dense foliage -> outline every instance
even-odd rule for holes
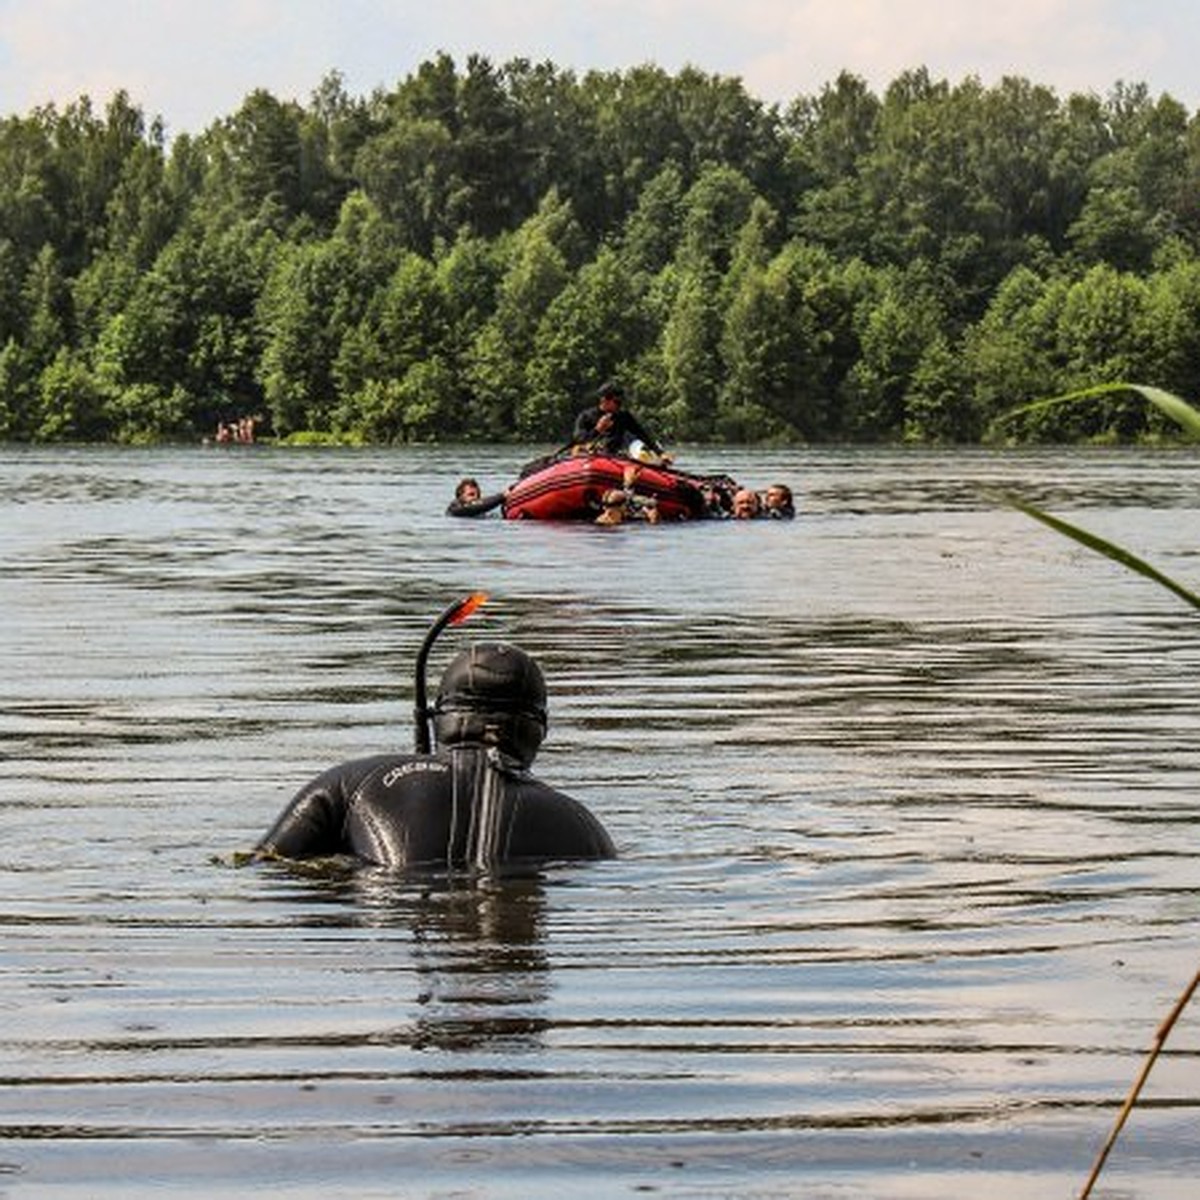
[[[648,67],[579,76],[549,65],[470,58],[463,68],[442,55],[388,91],[355,99],[332,74],[304,106],[256,90],[232,116],[172,141],[122,93],[98,116],[88,100],[0,121],[0,438],[30,440],[148,440],[208,436],[219,422],[253,415],[275,437],[330,436],[356,440],[503,439],[563,441],[579,403],[603,376],[622,379],[643,415],[671,440],[977,440],[997,413],[1044,395],[1133,378],[1190,396],[1200,375],[1200,118],[1136,85],[1067,99],[1021,78],[953,85],[910,71],[877,96],[850,74],[783,108],[761,104],[734,79]],[[1112,393],[1087,410],[1047,409],[1024,423],[1020,436],[1141,436],[1166,423],[1134,398]]]

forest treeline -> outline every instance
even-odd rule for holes
[[[1024,402],[1107,381],[1135,380],[1194,397],[1200,377],[1200,117],[1142,85],[1117,84],[1107,96],[1057,94],[1025,79],[941,81],[915,69],[877,94],[850,73],[785,106],[762,104],[737,79],[647,66],[579,75],[552,64],[438,56],[390,89],[357,98],[331,73],[305,105],[258,90],[202,133],[171,138],[122,92],[99,114],[87,98],[0,122],[0,438],[26,441],[198,439],[225,421],[254,415],[267,435],[371,441],[564,440],[578,406],[601,378],[618,377],[655,430],[673,441],[978,441],[996,415]],[[1135,437],[1158,434],[1154,412],[1117,394],[1083,409],[1051,408],[1008,432],[1021,437]]]

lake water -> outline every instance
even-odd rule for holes
[[[797,521],[596,529],[442,515],[460,473],[499,487],[535,448],[56,450],[0,447],[0,1196],[545,1196],[1037,1198],[1077,1195],[1160,1022],[1196,969],[1200,917],[1200,623],[1179,599],[1005,507],[994,492],[1009,489],[1126,546],[1194,589],[1200,585],[1200,452],[683,451],[688,466],[797,487]],[[412,658],[430,619],[455,597],[478,588],[493,599],[435,650],[432,676],[469,637],[512,639],[540,657],[551,687],[551,728],[536,773],[586,802],[614,834],[621,857],[516,881],[317,874],[235,864],[304,780],[342,759],[411,744]],[[1182,1017],[1105,1169],[1097,1196],[1191,1198],[1200,1174],[1200,1007]]]

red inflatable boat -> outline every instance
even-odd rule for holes
[[[509,489],[503,508],[504,517],[510,519],[567,520],[594,520],[601,510],[603,493],[615,489],[630,491],[642,501],[654,499],[661,520],[695,519],[711,515],[710,498],[714,488],[722,490],[732,481],[687,475],[664,466],[644,464],[626,458],[605,454],[584,454],[552,458],[527,468],[518,482]]]

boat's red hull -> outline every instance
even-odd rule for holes
[[[637,473],[631,487],[638,497],[655,499],[661,520],[678,520],[703,516],[707,510],[698,480],[665,468],[634,463],[628,459],[605,455],[581,455],[559,459],[525,476],[509,489],[503,512],[507,519],[572,520],[594,520],[601,510],[601,498],[606,491],[625,488],[628,470],[636,468]]]

